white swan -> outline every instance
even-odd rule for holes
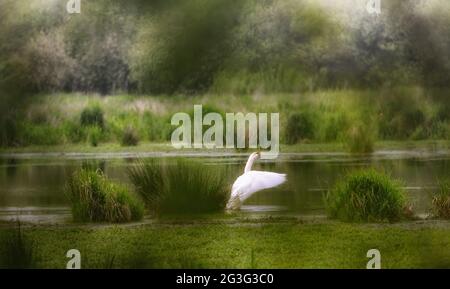
[[[238,177],[232,186],[231,195],[226,207],[229,210],[234,210],[239,209],[242,203],[252,195],[256,192],[261,190],[270,188],[278,186],[286,181],[286,174],[282,174],[271,172],[259,171],[255,171],[251,170],[254,161],[260,157],[260,152],[253,152],[250,156],[247,162],[244,170],[244,174]]]

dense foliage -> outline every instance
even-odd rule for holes
[[[65,1],[19,0],[2,0],[0,7],[0,144],[9,146],[33,143],[24,140],[24,126],[17,121],[24,119],[30,97],[39,92],[90,92],[104,94],[130,93],[151,94],[234,94],[301,93],[329,89],[378,89],[386,87],[415,85],[424,89],[439,104],[438,121],[430,121],[420,109],[420,104],[410,95],[391,95],[391,103],[385,107],[385,113],[380,122],[383,138],[409,138],[426,138],[430,131],[445,130],[448,119],[449,104],[447,87],[450,82],[450,4],[443,0],[421,2],[412,0],[404,1],[396,0],[383,3],[382,14],[377,16],[369,14],[362,5],[349,5],[327,1],[192,0],[151,1],[133,0],[122,3],[108,0],[82,1],[81,14],[67,14]],[[316,138],[308,130],[305,136],[290,138],[289,143]],[[358,127],[345,132],[359,140]],[[98,131],[93,131],[91,144],[96,144]],[[331,130],[326,132],[332,140],[337,138]],[[47,132],[43,129],[34,134],[43,135]],[[301,119],[315,116],[302,114]],[[308,128],[298,128],[292,125],[297,132]],[[338,122],[346,118],[336,115]],[[166,135],[158,135],[157,139],[165,139]],[[57,142],[49,137],[48,144]],[[400,108],[406,113],[397,115]],[[300,115],[293,115],[292,120],[298,119]]]

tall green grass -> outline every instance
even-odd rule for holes
[[[439,218],[450,219],[450,180],[442,180],[440,181],[439,182],[439,187],[438,192],[435,193],[432,199],[432,211],[434,216]]]
[[[190,214],[207,213],[220,211],[224,208],[229,195],[227,183],[222,170],[192,161],[182,159],[178,159],[171,163],[165,164],[158,160],[141,161],[129,170],[129,176],[137,191],[145,201],[148,207],[154,212],[161,215],[166,214]]]
[[[74,220],[83,222],[87,221],[100,222],[127,222],[142,219],[144,210],[143,206],[137,198],[131,194],[125,186],[111,182],[105,177],[101,171],[88,169],[80,169],[71,176],[67,185],[66,193],[72,204],[72,212]]]
[[[124,146],[135,146],[137,145],[139,141],[139,137],[136,131],[132,126],[129,126],[124,129],[121,141],[121,145]]]
[[[103,129],[105,125],[104,116],[104,114],[100,106],[97,104],[98,105],[89,106],[84,109],[81,113],[80,117],[80,121],[81,125],[86,126],[97,126]]]
[[[358,90],[354,89],[336,90],[320,90],[300,94],[240,95],[229,95],[211,94],[186,97],[184,95],[168,97],[156,96],[135,96],[127,95],[105,96],[71,94],[63,95],[38,95],[30,100],[24,119],[16,123],[5,124],[5,129],[14,129],[15,141],[11,145],[23,146],[32,145],[53,145],[71,143],[86,143],[94,146],[104,142],[113,142],[121,144],[133,144],[137,138],[141,142],[169,142],[174,127],[169,121],[174,113],[182,111],[192,115],[193,104],[203,104],[204,115],[209,112],[217,112],[223,116],[228,112],[278,112],[280,116],[280,143],[293,144],[301,142],[322,143],[344,143],[350,152],[364,153],[372,151],[376,140],[399,140],[450,139],[450,119],[447,107],[448,98],[429,97],[429,91],[417,88],[394,88],[378,90]],[[131,132],[128,127],[134,127]]]
[[[405,194],[399,181],[393,180],[387,175],[372,169],[351,172],[343,180],[338,182],[333,189],[328,192],[325,198],[326,209],[329,217],[345,221],[368,222],[372,222],[387,221],[392,222],[402,218],[406,202]]]
[[[375,138],[373,129],[367,125],[360,123],[354,123],[348,130],[345,136],[344,141],[349,151],[353,153],[370,153],[374,151]]]
[[[301,141],[309,141],[314,139],[315,133],[315,128],[318,124],[314,119],[313,113],[304,112],[302,113],[298,112],[294,112],[288,117],[287,124],[285,132],[285,140],[287,144],[293,144],[297,143]]]

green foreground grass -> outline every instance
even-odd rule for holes
[[[75,248],[81,251],[81,268],[321,268],[365,268],[368,261],[366,254],[369,249],[375,248],[381,251],[381,268],[450,268],[450,223],[446,221],[418,221],[393,224],[354,224],[326,221],[321,222],[291,220],[282,222],[274,222],[207,223],[197,222],[189,224],[164,223],[124,226],[43,226],[23,228],[24,236],[33,243],[38,268],[65,268],[67,262],[66,251]],[[0,236],[4,235],[6,228],[0,228]]]

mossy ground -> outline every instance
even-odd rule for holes
[[[450,268],[450,222],[429,220],[404,222],[393,224],[352,224],[322,220],[323,221],[280,220],[274,219],[266,222],[257,220],[242,222],[214,222],[196,221],[166,222],[162,221],[151,224],[143,224],[95,226],[90,225],[82,226],[61,225],[57,226],[24,226],[23,231],[26,237],[32,240],[35,247],[37,266],[41,268],[65,268],[67,262],[66,253],[69,249],[75,248],[81,251],[83,268],[238,268],[365,268],[368,261],[366,254],[369,249],[376,248],[381,252],[381,268]],[[10,228],[1,227],[0,236],[6,231]]]

